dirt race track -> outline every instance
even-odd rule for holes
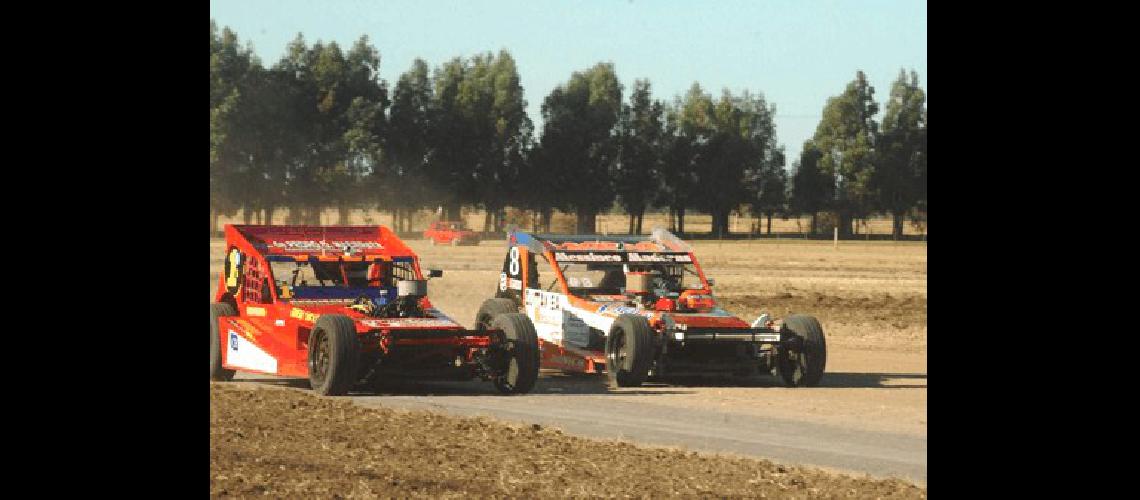
[[[544,371],[533,394],[521,397],[500,397],[488,383],[394,382],[377,388],[377,392],[352,394],[355,408],[427,410],[458,415],[483,415],[510,422],[556,427],[568,434],[771,459],[784,464],[803,464],[882,477],[896,477],[926,485],[926,248],[924,243],[844,242],[837,251],[826,241],[695,242],[696,254],[708,275],[717,279],[716,294],[726,308],[750,320],[763,310],[779,317],[792,312],[818,315],[826,331],[829,350],[827,370],[820,387],[790,389],[778,386],[774,377],[759,378],[742,385],[710,380],[613,390],[606,387],[600,377],[572,376]],[[488,241],[477,247],[432,247],[422,241],[409,241],[428,267],[445,269],[445,276],[430,283],[432,303],[468,326],[481,301],[492,293],[506,248],[501,241]],[[820,491],[702,489],[674,490],[687,494],[767,496],[852,496],[824,485]],[[269,395],[303,393],[304,381],[275,379],[239,374],[235,389],[257,388]],[[241,449],[216,445],[219,421],[213,418],[218,411],[217,384],[212,384],[212,488],[217,494],[225,456]],[[563,490],[481,489],[473,494],[539,496],[622,494],[620,490],[583,492],[564,485]],[[222,240],[211,239],[211,292],[221,268]],[[890,497],[904,490],[861,490],[853,496]],[[710,472],[693,474],[697,482],[726,485]],[[396,489],[380,494],[402,496],[421,491]],[[438,495],[459,489],[432,490],[426,485],[423,494]],[[903,496],[925,495],[925,489],[907,491]],[[246,459],[253,460],[257,453],[246,448]],[[660,496],[647,490],[634,495]],[[264,419],[275,418],[267,407]],[[543,454],[529,460],[554,458]],[[389,439],[382,425],[377,432]],[[319,466],[291,464],[289,468]]]
[[[926,498],[926,490],[900,480],[875,480],[739,457],[710,456],[681,450],[643,447],[620,442],[591,440],[564,435],[562,431],[537,425],[510,425],[484,418],[459,418],[437,413],[366,408],[343,399],[321,398],[298,391],[274,390],[242,384],[211,384],[211,497],[337,497],[341,498],[474,497],[552,498],[557,497],[619,497],[660,498],[665,496],[815,498]]]

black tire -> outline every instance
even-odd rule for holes
[[[231,381],[236,371],[223,368],[221,350],[222,343],[219,325],[219,317],[236,316],[238,314],[233,305],[226,303],[210,303],[211,337],[211,381]]]
[[[512,299],[503,298],[485,299],[478,312],[476,319],[476,330],[486,330],[491,329],[491,323],[494,318],[499,315],[504,314],[518,313],[518,307]]]
[[[798,348],[780,346],[777,352],[776,367],[777,373],[788,387],[806,386],[811,387],[818,385],[824,372],[826,361],[826,344],[823,330],[818,320],[814,316],[800,315],[793,315],[785,318],[783,325],[784,329],[800,337],[801,341]]]
[[[491,322],[490,326],[503,332],[508,349],[504,354],[508,355],[504,372],[494,379],[494,385],[502,394],[524,394],[532,390],[538,378],[540,363],[540,355],[537,334],[531,320],[522,313],[513,312],[496,315]]]
[[[627,314],[619,316],[614,323],[606,340],[607,373],[611,385],[619,387],[638,387],[646,381],[654,353],[652,341],[652,331],[645,316]]]
[[[343,314],[327,314],[319,317],[315,323],[309,338],[309,352],[308,356],[309,378],[312,389],[320,395],[335,396],[346,394],[357,380],[360,350],[354,322]]]

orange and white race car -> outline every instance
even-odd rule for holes
[[[648,236],[534,235],[519,231],[508,232],[508,249],[494,298],[486,300],[477,314],[476,324],[491,325],[499,315],[522,312],[532,320],[538,337],[543,367],[586,373],[607,372],[611,383],[618,386],[639,386],[650,377],[723,374],[746,376],[774,371],[789,386],[814,386],[820,382],[826,364],[826,346],[822,327],[815,317],[795,314],[778,321],[763,314],[750,324],[719,307],[712,291],[713,281],[705,276],[690,246],[662,228]]]

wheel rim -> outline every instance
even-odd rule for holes
[[[509,381],[517,380],[519,369],[518,360],[515,352],[514,343],[511,339],[505,338],[505,335],[494,335],[492,341],[501,356],[506,357],[507,361],[506,369],[495,376],[493,380],[494,384],[501,390],[505,392],[510,392],[514,390],[514,385]],[[488,315],[480,317],[476,325],[476,331],[481,332],[491,330],[492,317]]]
[[[782,371],[786,372],[784,375],[792,384],[799,385],[807,372],[807,356],[805,351],[802,347],[796,348],[787,347],[782,357],[781,364]]]
[[[514,384],[510,381],[517,380],[519,370],[517,357],[510,352],[507,353],[509,357],[507,370],[501,375],[497,377],[496,382],[502,390],[513,391],[514,389]]]
[[[625,336],[623,330],[615,330],[613,341],[610,351],[607,355],[607,364],[615,370],[623,368],[627,357],[625,342]]]
[[[794,373],[794,379],[798,382],[802,380],[806,370],[806,357],[802,350],[792,351],[793,356],[794,368],[793,375]]]
[[[313,354],[310,366],[310,375],[314,382],[319,385],[325,381],[328,373],[330,361],[330,351],[328,339],[323,333],[317,333],[317,339],[314,346]]]

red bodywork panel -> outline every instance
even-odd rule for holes
[[[268,259],[290,258],[297,261],[346,262],[372,262],[389,263],[394,259],[410,260],[416,279],[423,279],[417,256],[385,226],[275,226],[225,225],[226,263],[214,297],[215,302],[228,302],[236,306],[238,316],[219,318],[223,366],[228,369],[292,377],[308,377],[308,339],[315,322],[323,314],[343,314],[353,319],[365,352],[386,352],[395,345],[437,346],[441,350],[470,361],[474,350],[492,345],[488,333],[470,331],[434,308],[425,296],[419,303],[430,317],[384,318],[368,316],[347,307],[352,299],[297,299],[280,297]],[[413,338],[394,339],[393,332],[428,331],[439,334]],[[232,263],[235,250],[240,266]]]
[[[591,374],[603,373],[606,361],[605,352],[597,350],[582,349],[571,346],[563,346],[556,343],[539,340],[542,367],[574,372],[579,372]]]

